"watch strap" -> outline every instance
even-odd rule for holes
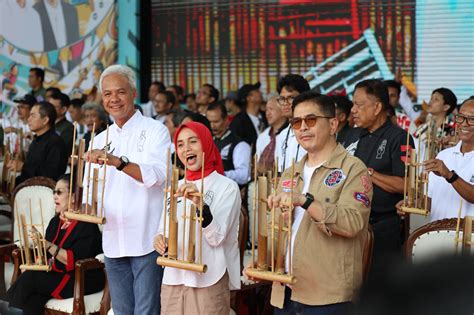
[[[447,181],[447,182],[451,184],[452,183],[458,179],[459,177],[457,173],[453,170],[450,171],[454,174],[449,178],[445,180]]]
[[[122,171],[129,163],[122,158],[124,157],[120,157],[119,159],[121,162],[121,164],[116,168],[118,171]]]
[[[306,210],[308,209],[311,204],[314,200],[314,196],[312,194],[308,193],[306,193],[305,196],[306,196],[306,200],[304,204],[301,207]]]

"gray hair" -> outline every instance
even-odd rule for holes
[[[102,90],[102,85],[103,79],[107,76],[114,74],[116,74],[120,75],[128,80],[130,86],[132,91],[136,91],[136,77],[134,71],[129,67],[124,65],[116,64],[117,65],[112,65],[107,67],[102,73],[99,80],[99,91],[101,94]]]
[[[100,120],[105,124],[109,123],[108,122],[108,116],[103,107],[95,103],[87,103],[82,106],[82,110],[85,112],[87,110],[93,110],[97,113]]]

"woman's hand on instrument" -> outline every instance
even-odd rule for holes
[[[163,256],[166,252],[167,248],[167,240],[163,235],[159,234],[155,236],[153,244],[155,249],[159,254]]]
[[[200,201],[200,193],[197,187],[194,183],[185,183],[180,186],[177,190],[175,194],[175,197],[184,197],[192,201],[195,205],[199,205]]]

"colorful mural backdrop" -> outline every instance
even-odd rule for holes
[[[324,93],[342,89],[349,93],[357,81],[368,77],[397,78],[403,81],[413,95],[418,97],[418,102],[429,99],[432,89],[442,86],[450,88],[462,99],[474,93],[474,61],[472,53],[474,45],[474,2],[470,0],[320,0],[241,1],[187,2],[181,4],[154,0],[152,6],[152,79],[162,81],[166,84],[180,84],[189,92],[197,91],[199,86],[209,81],[222,91],[234,90],[243,84],[260,81],[264,92],[275,92],[278,78],[288,73],[297,73],[307,77],[312,87]]]
[[[9,0],[0,2],[0,65],[2,85],[2,112],[8,111],[13,99],[17,96],[21,96],[29,91],[28,80],[29,69],[33,67],[41,67],[46,71],[45,86],[57,86],[64,92],[69,94],[80,93],[88,93],[96,84],[102,70],[107,66],[116,62],[117,58],[117,48],[116,5],[114,0]]]

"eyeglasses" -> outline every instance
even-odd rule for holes
[[[456,116],[455,114],[455,121],[457,124],[461,124],[465,121],[467,121],[467,125],[470,126],[474,126],[474,116],[466,116],[461,114],[457,114]]]
[[[303,120],[307,127],[314,127],[316,124],[318,118],[325,118],[330,119],[336,117],[332,117],[313,115],[309,115],[307,116],[302,118],[298,117],[290,119],[290,123],[293,129],[298,130],[302,127]]]
[[[57,194],[59,196],[63,194],[63,193],[67,193],[69,191],[56,189],[54,191],[53,189],[53,194]]]
[[[285,96],[281,96],[276,99],[277,102],[280,106],[291,105],[295,97],[296,96],[291,96],[283,97]]]

